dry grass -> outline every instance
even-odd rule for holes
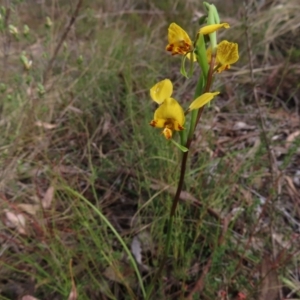
[[[6,13],[2,8],[0,23],[1,96],[0,145],[1,176],[0,181],[0,263],[0,299],[24,299],[28,295],[43,299],[143,299],[164,249],[166,222],[178,176],[178,163],[181,154],[148,125],[154,108],[149,100],[148,90],[157,80],[168,77],[175,83],[178,98],[184,103],[190,100],[196,81],[182,79],[179,70],[180,60],[165,54],[166,30],[169,22],[175,21],[192,32],[197,30],[197,18],[203,11],[198,1],[149,1],[136,4],[132,0],[95,2],[86,0],[81,4],[75,24],[68,30],[71,15],[76,11],[76,2],[46,1],[33,5],[28,2],[5,3]],[[239,1],[214,1],[221,12],[221,17],[232,25],[230,30],[219,37],[239,42],[240,62],[214,83],[223,94],[206,112],[190,152],[190,164],[175,223],[170,256],[162,280],[157,283],[154,299],[300,299],[299,278],[300,185],[299,76],[299,25],[300,10],[297,0],[251,1],[245,6]],[[30,70],[26,70],[20,59],[21,53],[33,62]],[[9,24],[20,30],[17,38],[9,32]],[[44,24],[48,15],[54,23],[48,29]],[[24,23],[31,31],[27,37],[22,34]],[[68,34],[58,48],[64,32]]]

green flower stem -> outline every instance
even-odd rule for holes
[[[196,88],[194,96],[194,100],[195,99],[201,95],[202,95],[204,86],[208,80],[209,68],[207,61],[205,44],[204,37],[201,33],[197,39],[196,46],[195,44],[198,53],[197,58],[197,60],[201,68],[202,72],[201,76],[199,78]],[[191,113],[191,120],[188,137],[188,140],[192,139],[197,122],[198,110],[193,110]]]
[[[166,264],[166,263],[170,248],[171,236],[173,226],[173,222],[182,189],[183,187],[186,170],[187,160],[188,156],[188,152],[184,152],[182,157],[180,173],[180,177],[178,183],[176,193],[173,200],[172,205],[169,216],[167,227],[166,248],[165,246],[163,257],[158,270],[155,275],[153,279],[149,289],[147,292],[147,299],[151,299],[152,293],[156,282],[161,276],[161,274]],[[199,96],[205,92],[209,92],[212,83],[215,58],[213,54],[209,66],[205,67],[204,63],[204,71],[202,68],[202,74],[199,79],[197,84],[194,97],[195,99]],[[189,150],[191,145],[195,128],[201,117],[204,107],[198,110],[192,111],[192,118],[190,126],[190,129],[187,141],[185,147]],[[205,48],[204,43],[203,46]]]
[[[187,137],[187,133],[186,131],[188,130],[184,129],[186,130],[179,131],[180,138],[180,142],[182,146],[183,144],[183,147],[186,143]]]
[[[198,110],[192,110],[191,113],[191,120],[188,137],[188,140],[191,140],[193,136],[195,128],[195,127],[197,123]],[[203,91],[204,85],[204,76],[200,76],[199,79],[198,84],[197,84],[195,93],[194,98],[195,99],[201,95]]]
[[[209,92],[213,81],[213,74],[214,68],[216,57],[216,55],[214,54],[212,54],[209,70],[207,78],[208,78],[205,86],[204,93]],[[196,123],[197,125],[200,119],[205,106],[204,106],[201,108],[197,111],[197,115]]]

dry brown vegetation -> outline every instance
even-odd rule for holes
[[[165,140],[148,124],[154,111],[149,96],[149,88],[160,79],[169,77],[176,86],[176,95],[183,103],[191,100],[196,81],[182,78],[179,71],[180,59],[168,55],[165,51],[168,23],[175,22],[195,33],[198,27],[197,20],[203,13],[202,3],[197,0],[180,1],[86,0],[78,1],[1,1],[0,38],[1,51],[0,158],[1,163],[0,192],[0,299],[143,299],[162,255],[165,243],[166,222],[178,178],[178,165],[181,153]],[[222,20],[231,24],[230,30],[226,31],[226,38],[239,43],[240,61],[213,83],[222,94],[205,112],[202,122],[198,127],[190,154],[190,165],[175,222],[170,255],[162,278],[155,286],[155,293],[149,299],[269,299],[300,299],[299,255],[300,237],[300,89],[300,22],[300,6],[298,0],[245,1],[212,1],[218,7]],[[24,24],[29,26],[30,32],[24,35]],[[223,31],[218,38],[225,38]]]

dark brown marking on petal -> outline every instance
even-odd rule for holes
[[[156,127],[157,122],[154,120],[152,120],[149,124],[150,126],[155,127]]]

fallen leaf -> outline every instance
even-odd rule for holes
[[[46,209],[50,208],[52,202],[54,197],[55,190],[53,186],[49,186],[41,202],[43,208]]]
[[[153,245],[153,242],[150,235],[148,231],[143,231],[139,233],[137,234],[139,235],[134,236],[131,245],[131,251],[137,262],[144,271],[149,271],[150,267],[143,263],[142,260],[142,250],[147,251],[151,251],[151,253],[153,249],[152,249],[151,245]]]
[[[68,300],[77,300],[78,296],[76,286],[74,280],[72,280],[72,286],[71,291],[69,295]]]
[[[81,114],[84,112],[78,108],[71,105],[70,104],[67,108],[67,109],[76,113]]]
[[[247,297],[245,293],[239,292],[237,296],[237,300],[246,300],[247,298]]]
[[[247,124],[246,123],[241,121],[237,121],[237,123],[236,121],[233,127],[233,130],[251,130],[255,129],[255,126],[251,126]]]
[[[131,251],[135,258],[138,263],[138,264],[142,264],[142,256],[141,251],[142,253],[141,244],[137,236],[134,236],[131,244]]]
[[[31,215],[35,215],[38,210],[39,210],[40,206],[41,205],[35,204],[18,204],[18,207],[23,211]]]
[[[300,135],[300,130],[298,130],[294,132],[289,135],[286,140],[286,147],[289,148],[292,144],[295,139]]]
[[[20,234],[24,234],[25,235],[27,234],[25,228],[26,224],[26,220],[23,214],[17,213],[12,212],[8,210],[5,210],[6,222],[6,226],[10,228],[17,229]]]
[[[106,135],[110,130],[111,126],[111,116],[109,114],[105,113],[104,116],[103,120],[104,119],[102,126],[102,136]]]
[[[250,158],[254,158],[255,155],[259,149],[261,144],[260,138],[257,137],[255,140],[253,147],[248,151],[244,157],[245,160]]]
[[[295,186],[292,179],[288,176],[284,176],[285,180],[287,181],[288,185],[294,194],[298,196],[296,197],[300,197],[300,195]]]
[[[36,126],[45,128],[46,129],[53,129],[57,127],[57,124],[52,124],[45,122],[40,121],[36,121],[35,124]]]
[[[22,297],[21,300],[38,300],[38,299],[30,295],[26,295]]]
[[[288,249],[291,247],[291,242],[290,240],[286,240],[286,236],[282,234],[278,233],[273,233],[272,236],[275,241],[282,247]]]
[[[300,186],[300,170],[296,170],[296,171],[293,178],[293,182],[298,186]]]

